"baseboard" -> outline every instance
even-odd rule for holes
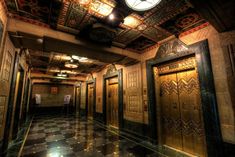
[[[124,119],[123,124],[123,128],[121,128],[121,130],[129,134],[131,134],[135,136],[136,136],[141,139],[146,140],[146,139],[149,140],[149,136],[150,134],[148,132],[149,128],[148,130],[148,125],[146,124],[135,122],[134,122]]]
[[[86,110],[84,109],[80,109],[80,116],[82,117],[86,117]]]
[[[226,152],[226,157],[234,157],[235,155],[235,144],[224,142],[223,141],[224,148],[225,154]]]
[[[75,111],[73,106],[71,106],[67,108],[66,108],[63,106],[54,106],[50,107],[35,107],[33,112],[34,112],[35,115],[40,114],[38,115],[43,114],[43,115],[46,114],[53,114],[68,113],[73,113],[71,112]]]
[[[104,124],[103,117],[103,113],[101,113],[95,112],[94,119],[94,120]]]
[[[3,140],[0,140],[0,156],[2,156],[3,150]]]

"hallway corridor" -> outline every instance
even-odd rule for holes
[[[161,156],[151,150],[141,146],[138,144],[132,141],[122,137],[105,129],[99,124],[95,122],[80,119],[73,116],[39,116],[34,118],[29,132],[22,151],[21,156],[24,157],[68,157],[72,156],[83,157],[111,157],[115,156],[130,157],[136,156],[137,157],[158,157]]]
[[[0,157],[235,157],[235,15],[235,0],[111,0],[0,0]]]

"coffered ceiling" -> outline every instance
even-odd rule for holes
[[[79,59],[78,68],[69,68],[65,67],[65,63],[70,61],[72,58],[72,56],[65,54],[50,52],[52,53],[47,53],[40,51],[35,51],[29,50],[27,54],[27,61],[32,68],[33,69],[31,69],[33,73],[41,73],[53,75],[62,74],[66,74],[70,76],[86,76],[87,74],[101,70],[105,65],[106,67],[107,63],[101,62],[96,60],[90,59],[83,57],[79,57]]]
[[[115,46],[133,51],[137,53],[141,53],[155,45],[160,41],[172,35],[178,35],[193,28],[207,22],[197,13],[189,2],[185,0],[162,0],[159,5],[147,12],[135,12],[128,8],[123,0],[91,0],[93,1],[85,0],[5,0],[10,16],[22,20],[61,31],[73,34],[80,40],[84,40],[108,46]],[[107,17],[110,13],[110,8],[115,17],[112,21]],[[102,5],[103,8],[98,8]]]

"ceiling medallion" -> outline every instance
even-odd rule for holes
[[[161,2],[161,0],[125,0],[126,3],[128,7],[136,11],[145,11],[149,10],[153,8]]]

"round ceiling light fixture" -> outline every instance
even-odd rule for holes
[[[109,20],[114,20],[115,19],[115,15],[112,13],[108,16]]]
[[[91,3],[91,0],[79,0],[79,3],[82,5],[87,5]]]
[[[161,2],[161,0],[125,0],[126,3],[128,7],[136,11],[145,11],[149,10],[153,8]]]
[[[78,61],[74,61],[72,58],[70,61],[64,63],[66,64],[64,65],[65,67],[73,69],[78,68]]]

